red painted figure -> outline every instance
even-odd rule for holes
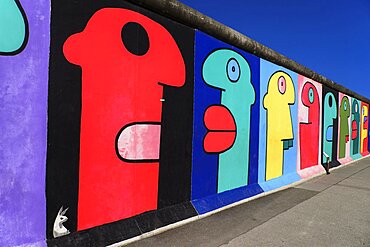
[[[70,36],[64,45],[63,52],[68,61],[82,67],[82,98],[80,148],[78,216],[78,230],[84,229],[133,216],[157,208],[159,159],[160,126],[161,122],[163,85],[181,87],[185,81],[185,65],[180,51],[174,39],[164,27],[140,13],[124,9],[114,8],[106,8],[98,11],[93,15],[82,32]],[[137,30],[130,33],[130,29]]]
[[[303,87],[301,97],[303,105],[308,108],[308,121],[305,123],[301,121],[299,130],[300,140],[300,168],[304,169],[318,164],[319,140],[319,135],[320,127],[319,129],[320,119],[320,103],[318,95],[317,90],[313,84],[309,82],[306,82]]]

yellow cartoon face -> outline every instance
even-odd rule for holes
[[[295,92],[293,82],[291,77],[287,73],[279,71],[272,75],[269,81],[268,85],[268,89],[263,101],[263,106],[268,112],[268,127],[273,128],[277,139],[282,140],[293,139],[293,134],[292,123],[289,105],[293,105],[295,101]]]
[[[278,177],[283,174],[283,162],[284,150],[286,150],[293,146],[293,130],[290,109],[290,105],[293,105],[295,101],[295,92],[292,79],[286,72],[278,71],[271,76],[268,85],[267,92],[263,100],[263,105],[267,112],[266,135],[267,136],[266,143],[266,180]]]

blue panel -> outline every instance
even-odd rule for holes
[[[261,102],[266,93],[268,84],[270,78],[275,72],[282,71],[288,74],[292,78],[295,89],[295,104],[290,106],[290,112],[292,120],[293,134],[294,137],[293,142],[293,146],[288,149],[283,151],[284,154],[283,159],[283,175],[279,177],[266,181],[266,117],[266,111],[261,103],[260,109],[259,150],[259,157],[258,180],[260,185],[264,191],[269,191],[292,183],[301,179],[297,172],[297,144],[298,146],[297,137],[298,123],[297,119],[298,109],[297,105],[298,95],[298,75],[294,72],[282,67],[261,59],[260,62],[261,67],[260,72],[261,73],[260,80],[260,96]]]
[[[192,199],[196,199],[217,193],[218,154],[206,154],[203,149],[203,141],[206,131],[203,121],[204,112],[209,105],[215,104],[219,104],[221,99],[221,91],[211,88],[204,83],[202,77],[202,64],[209,52],[208,48],[212,49],[214,47],[209,47],[207,42],[203,41],[209,37],[199,32],[196,32],[195,39],[195,44],[194,89],[194,108],[193,155],[192,178]]]
[[[263,192],[257,183],[258,179],[258,164],[259,112],[260,103],[259,82],[259,58],[238,49],[222,42],[201,32],[197,31],[195,41],[195,60],[194,101],[194,121],[193,144],[192,188],[192,202],[199,213],[204,213],[226,205]],[[230,49],[237,52],[247,60],[251,70],[251,79],[255,92],[256,98],[251,110],[251,120],[249,154],[248,185],[244,186],[217,194],[219,153],[212,154],[204,152],[203,141],[207,131],[205,127],[203,118],[206,110],[210,105],[217,105],[221,104],[221,90],[210,86],[204,82],[202,74],[202,67],[204,62],[209,54],[218,49]]]
[[[192,203],[195,208],[199,214],[203,214],[208,212],[222,207],[247,198],[254,196],[263,192],[262,188],[257,184],[252,184],[247,186],[246,186],[216,194],[211,195],[200,199],[193,200]]]

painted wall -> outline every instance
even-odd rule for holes
[[[198,213],[204,213],[242,199],[262,192],[262,188],[258,184],[258,143],[251,140],[258,140],[259,110],[259,78],[260,70],[258,58],[215,39],[197,30],[195,38],[195,45],[194,112],[193,152],[192,175],[192,202]]]
[[[44,246],[45,242],[46,203],[45,198],[46,144],[48,71],[49,49],[50,2],[41,0],[27,1],[2,0],[0,4],[0,125],[1,132],[0,142],[0,246],[15,246],[32,243],[36,246]]]
[[[32,4],[9,0],[0,2],[0,37],[1,125],[3,132],[1,144],[0,220],[1,246],[12,246],[28,244],[58,246],[107,245],[189,218],[324,172],[328,158],[330,167],[346,164],[369,154],[369,104],[239,49],[206,34],[124,1],[51,1],[37,1]]]

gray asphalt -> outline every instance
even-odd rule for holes
[[[370,246],[370,158],[366,158],[331,172],[331,175],[323,175],[296,186],[223,211],[208,217],[168,231],[158,235],[132,243],[129,247],[162,246],[202,246],[209,247],[220,246],[224,247],[249,246]]]

